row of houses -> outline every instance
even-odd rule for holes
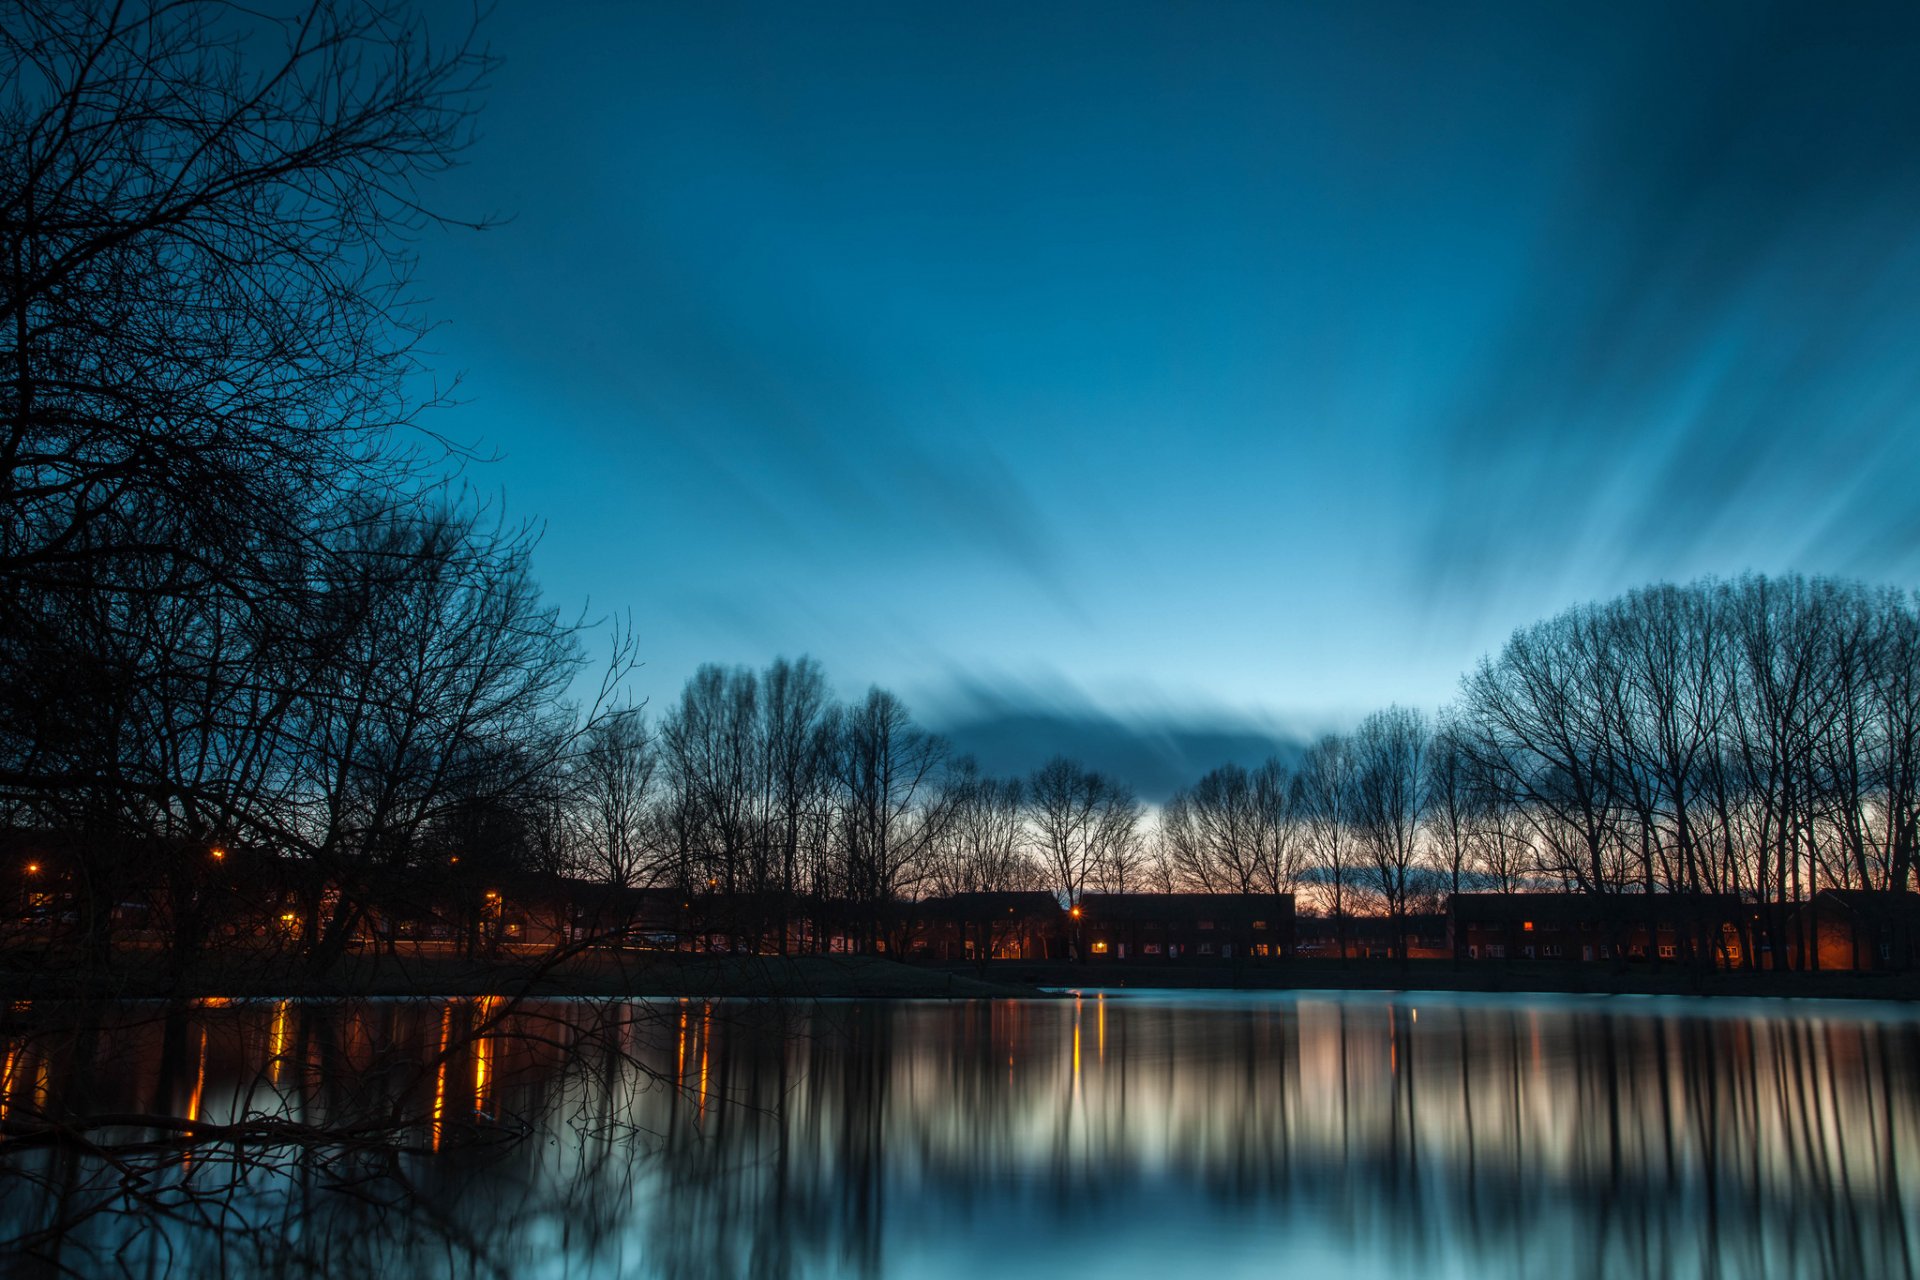
[[[914,952],[947,962],[988,958],[1081,960],[1088,963],[1255,962],[1286,957],[1394,957],[1467,963],[1684,964],[1733,969],[1904,970],[1920,966],[1920,893],[1833,889],[1820,892],[1808,903],[1768,912],[1734,895],[1691,894],[1465,893],[1450,896],[1446,911],[1399,918],[1297,916],[1292,894],[1087,894],[1065,911],[1051,894],[981,894],[920,903]]]
[[[1395,956],[1463,962],[1682,963],[1730,968],[1905,969],[1920,965],[1920,893],[1826,890],[1804,905],[1766,911],[1736,896],[1699,894],[1462,893],[1450,897],[1446,912],[1400,918],[1299,916],[1293,894],[1087,893],[1068,908],[1048,892],[971,893],[875,905],[663,888],[623,888],[556,875],[518,873],[483,876],[450,866],[393,873],[368,889],[377,905],[360,924],[360,945],[549,948],[597,938],[635,948],[809,952],[875,951],[939,964],[1013,960],[1127,964],[1254,964],[1301,956]],[[209,849],[191,887],[224,935],[294,943],[318,927],[338,894],[309,863]],[[76,921],[74,877],[66,859],[46,847],[9,850],[14,909],[6,915],[6,932],[55,933]],[[181,878],[125,888],[114,908],[115,932],[132,941],[163,942]]]
[[[1450,953],[1469,962],[1564,961],[1580,963],[1684,962],[1730,968],[1860,971],[1912,969],[1920,964],[1920,893],[1828,888],[1804,904],[1764,909],[1734,894],[1582,894],[1568,893],[1458,894],[1449,899]]]

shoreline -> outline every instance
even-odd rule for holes
[[[177,984],[162,980],[136,955],[122,955],[109,974],[85,974],[48,956],[0,955],[0,998],[10,1001],[45,999],[255,999],[455,998],[508,995],[530,998],[1057,999],[1062,989],[1103,990],[1324,991],[1355,990],[1853,1000],[1920,1002],[1920,972],[1702,972],[1668,966],[1619,970],[1538,963],[1299,959],[1240,966],[996,961],[987,966],[910,964],[875,956],[730,956],[669,952],[589,951],[558,958],[514,954],[472,959],[449,953],[352,954],[326,975],[310,975],[293,956],[211,956]]]
[[[1519,994],[1690,996],[1709,998],[1833,999],[1902,1002],[1920,1001],[1920,972],[1793,972],[1700,971],[1671,966],[1634,966],[1621,970],[1599,966],[1540,963],[1366,960],[1292,959],[1236,969],[1230,966],[1139,965],[1000,961],[991,966],[989,974],[1035,986],[1108,990],[1139,988],[1174,990],[1305,991],[1371,990]]]

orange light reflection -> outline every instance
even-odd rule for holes
[[[443,1010],[443,1018],[437,1057],[438,1063],[432,1117],[430,1141],[431,1149],[438,1152],[442,1136],[448,1063],[446,1058],[450,1035],[452,1005],[450,1001]]]

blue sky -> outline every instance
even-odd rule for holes
[[[424,241],[420,285],[437,317],[435,368],[464,374],[463,404],[439,425],[504,455],[475,479],[548,526],[539,571],[556,598],[633,614],[647,662],[638,689],[664,702],[698,663],[813,653],[847,695],[880,681],[940,724],[1072,720],[1205,733],[1262,726],[1281,736],[1340,726],[1391,700],[1436,707],[1468,664],[1531,619],[1653,579],[1793,568],[1911,584],[1920,565],[1920,215],[1920,9],[1769,5],[667,5],[506,3],[485,28],[502,61],[465,165],[435,195],[455,212],[505,215],[497,229]]]

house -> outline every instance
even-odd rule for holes
[[[909,955],[946,962],[980,961],[990,959],[1048,960],[1066,958],[1068,950],[1065,928],[1068,917],[1055,895],[1045,892],[973,892],[926,899],[917,904],[916,923],[908,949]]]
[[[1415,912],[1396,918],[1386,915],[1358,915],[1336,920],[1322,918],[1315,921],[1315,954],[1337,957],[1343,935],[1349,958],[1372,958],[1446,959],[1452,955],[1448,938],[1449,918],[1443,913],[1423,913]]]
[[[1089,893],[1082,896],[1072,926],[1081,940],[1082,958],[1092,962],[1265,960],[1289,956],[1294,950],[1295,904],[1293,894]]]
[[[1914,892],[1849,889],[1829,889],[1819,892],[1805,910],[1811,918],[1816,942],[1814,961],[1819,970],[1902,971],[1913,969],[1920,958],[1920,895]],[[1797,936],[1790,940],[1791,949],[1799,941]]]
[[[1723,967],[1737,967],[1745,956],[1751,914],[1737,895],[1640,893],[1597,894],[1543,892],[1535,893],[1466,893],[1451,895],[1448,906],[1452,955],[1468,961],[1558,960],[1584,963],[1624,961],[1708,962]]]

